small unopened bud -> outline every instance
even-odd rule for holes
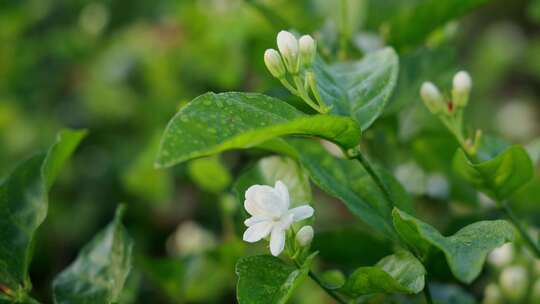
[[[264,61],[267,68],[274,77],[278,78],[282,78],[285,74],[286,72],[285,67],[281,58],[280,53],[273,49],[267,49],[264,54]]]
[[[499,283],[502,291],[505,296],[509,299],[513,301],[517,302],[523,298],[527,292],[528,288],[528,276],[527,271],[524,267],[520,266],[512,266],[504,269],[501,274],[499,278]]]
[[[421,87],[420,94],[425,105],[433,114],[437,114],[441,112],[445,107],[443,98],[436,86],[430,82],[424,82]]]
[[[296,240],[300,245],[304,247],[309,245],[310,244],[312,240],[314,235],[314,231],[312,227],[308,225],[303,227],[297,232],[296,236]]]
[[[457,107],[464,107],[467,105],[469,97],[469,93],[472,85],[472,81],[470,76],[466,71],[461,71],[456,73],[453,79],[453,83],[452,96],[453,101]]]
[[[292,73],[297,73],[299,69],[299,55],[298,57],[299,49],[298,41],[294,35],[287,31],[280,31],[277,36],[277,45],[279,50],[285,61],[288,70]]]
[[[316,53],[316,43],[314,39],[309,35],[304,35],[299,39],[299,43],[300,61],[302,65],[308,67],[312,65],[314,61]]]

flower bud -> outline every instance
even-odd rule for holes
[[[280,53],[273,49],[267,49],[264,54],[264,61],[267,68],[274,77],[278,78],[282,78],[285,74],[286,72],[285,67],[281,58]]]
[[[300,245],[304,247],[309,245],[310,244],[312,240],[314,235],[314,231],[312,227],[308,225],[303,227],[297,232],[296,236],[296,240]]]
[[[437,114],[441,112],[445,107],[444,103],[443,98],[436,86],[430,82],[424,82],[421,87],[420,94],[425,105],[433,114]]]
[[[467,105],[469,97],[469,93],[472,85],[472,81],[470,76],[466,71],[461,71],[456,73],[453,79],[452,97],[454,104],[458,107],[464,107]]]
[[[277,36],[277,45],[280,52],[283,57],[288,70],[292,73],[297,73],[299,69],[299,56],[298,58],[299,47],[298,42],[294,35],[287,31],[280,31]]]
[[[520,266],[512,266],[504,269],[501,274],[499,278],[499,283],[502,291],[505,296],[512,301],[516,302],[520,300],[524,297],[527,292],[528,288],[528,276],[527,271],[524,267]]]
[[[302,65],[308,67],[312,65],[314,61],[316,53],[316,43],[314,39],[309,35],[304,35],[299,39],[299,43],[300,61]]]

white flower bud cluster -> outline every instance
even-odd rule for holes
[[[272,49],[267,49],[264,54],[264,61],[267,68],[274,78],[279,79],[284,86],[292,93],[301,98],[311,107],[321,113],[329,112],[330,108],[325,105],[320,96],[312,67],[315,61],[317,49],[315,40],[309,35],[303,35],[298,39],[291,33],[287,31],[280,31],[277,36],[277,46],[279,51]]]
[[[482,133],[477,131],[474,138],[466,138],[463,133],[463,109],[467,106],[472,85],[472,80],[469,74],[465,71],[460,71],[454,75],[451,94],[451,98],[445,98],[440,92],[436,85],[431,82],[424,82],[420,89],[420,95],[424,103],[430,112],[438,117],[456,138],[469,155],[475,155],[479,149],[480,141]]]
[[[468,104],[469,96],[472,85],[472,81],[470,75],[465,71],[460,71],[453,76],[452,98],[449,102],[445,102],[443,96],[435,85],[431,82],[424,82],[421,87],[420,94],[427,108],[434,114],[438,114],[445,113],[450,115],[455,112],[455,108],[460,109],[464,108]]]

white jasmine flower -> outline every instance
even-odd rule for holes
[[[466,71],[461,71],[456,73],[453,79],[453,87],[452,94],[453,102],[459,107],[466,107],[469,97],[469,93],[472,85],[472,81],[470,76]]]
[[[270,250],[272,255],[277,256],[283,251],[285,244],[286,232],[293,223],[309,218],[313,215],[314,209],[308,205],[303,205],[289,210],[290,200],[288,189],[282,181],[277,181],[274,187],[266,185],[252,185],[246,192],[244,206],[247,212],[252,216],[245,221],[245,225],[248,227],[243,236],[243,240],[251,243],[256,242],[270,235]]]
[[[287,67],[291,73],[297,73],[299,67],[298,60],[299,46],[298,41],[293,34],[287,31],[280,31],[277,36],[277,45],[280,52],[285,60]]]
[[[308,226],[304,226],[297,232],[296,237],[296,241],[303,247],[304,247],[310,244],[313,238],[314,234],[314,230],[313,230],[312,226],[306,225]]]
[[[280,55],[279,52],[273,49],[267,49],[264,54],[264,61],[267,68],[273,76],[277,78],[281,78],[284,76],[286,72],[285,67],[282,60]]]
[[[420,94],[424,103],[429,110],[434,114],[440,113],[444,106],[443,98],[437,87],[433,83],[429,82],[424,82],[421,87]]]

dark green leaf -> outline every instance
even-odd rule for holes
[[[86,133],[86,131],[79,131],[65,130],[60,132],[55,143],[51,147],[47,153],[39,154],[20,164],[0,185],[0,283],[14,291],[22,289],[28,291],[31,285],[28,276],[28,271],[32,254],[32,247],[36,231],[47,216],[48,200],[47,193],[62,168]]]
[[[314,68],[321,97],[327,104],[332,106],[332,114],[350,116],[356,120],[363,130],[367,129],[382,113],[396,84],[399,67],[398,56],[392,48],[386,48],[369,54],[359,61],[342,63],[331,66],[326,65],[322,60],[318,59]]]
[[[345,148],[352,148],[358,144],[360,137],[360,130],[353,120],[343,117],[324,115],[309,116],[299,111],[281,100],[260,94],[231,92],[218,94],[208,93],[200,96],[181,109],[169,123],[164,133],[156,164],[164,168],[186,160],[203,156],[207,156],[232,149],[250,148],[274,138],[286,135],[300,135],[317,136],[331,140]]]
[[[502,200],[508,197],[534,177],[534,169],[531,161],[526,151],[523,147],[515,145],[510,147],[491,159],[481,162],[475,163],[469,159],[463,150],[458,150],[453,161],[454,167],[460,176],[479,189],[485,192],[496,199]]]
[[[479,274],[483,266],[486,256],[489,252],[505,243],[513,240],[514,236],[514,231],[512,225],[503,220],[487,221],[476,222],[463,228],[453,235],[448,237],[443,236],[433,227],[398,209],[394,209],[393,214],[394,225],[396,229],[403,241],[423,255],[427,254],[433,249],[442,251],[452,272],[456,278],[463,282],[468,283],[472,282]]]
[[[482,4],[487,3],[489,0],[391,0],[387,1],[373,0],[369,0],[369,10],[367,14],[368,18],[367,22],[369,27],[378,29],[382,28],[389,44],[401,48],[408,46],[413,46],[422,43],[427,36],[437,28],[442,26],[453,19],[457,18],[466,14]]]
[[[237,293],[237,297],[239,304],[285,304],[294,291],[304,280],[307,276],[314,258],[315,254],[307,258],[305,263],[299,269],[291,265],[285,263],[277,257],[267,255],[246,257],[238,261],[236,268],[236,272],[238,276]]]
[[[110,304],[118,301],[131,268],[131,259],[133,243],[121,221],[125,206],[120,206],[117,210],[114,220],[81,250],[76,260],[55,278],[53,282],[53,295],[55,304],[98,303]]]
[[[391,213],[393,206],[386,199],[375,183],[360,163],[354,160],[340,159],[333,157],[317,142],[301,140],[290,141],[298,151],[300,163],[307,171],[312,181],[327,193],[340,199],[348,208],[354,214],[366,223],[391,238],[396,236],[392,225]],[[376,167],[377,172],[389,190],[392,198],[400,207],[412,212],[412,203],[410,197],[392,175]]]
[[[357,297],[362,295],[376,293],[406,293],[411,294],[421,292],[424,287],[426,271],[421,263],[412,254],[407,251],[400,251],[395,254],[386,257],[379,261],[376,266],[370,267],[362,267],[353,272],[341,289],[341,291],[351,296]]]

